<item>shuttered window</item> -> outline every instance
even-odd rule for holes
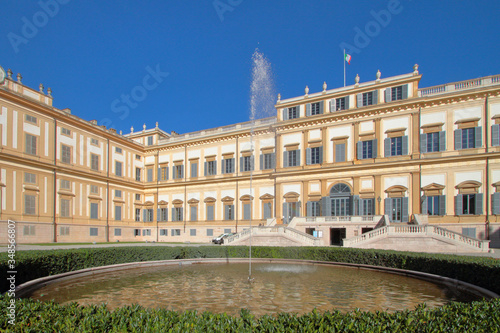
[[[477,126],[479,127],[475,127],[460,129],[456,129],[454,133],[455,141],[455,150],[467,149],[472,148],[480,148],[482,145],[482,137],[481,126]]]
[[[436,216],[442,216],[446,215],[446,196],[444,195],[439,195],[437,196],[428,196],[423,198],[422,203],[422,214],[427,214],[431,216],[433,215]]]
[[[234,220],[234,205],[224,205],[224,220]]]
[[[317,164],[321,164],[323,161],[323,151],[322,147],[316,147],[312,148],[307,148],[306,151],[306,164],[308,165]]]
[[[98,203],[90,203],[90,218],[93,219],[98,219]]]
[[[483,211],[483,193],[476,193],[474,194],[458,194],[455,198],[455,211],[456,215],[482,215]]]
[[[357,106],[360,107],[372,105],[376,105],[378,102],[378,89],[374,91],[357,94]]]
[[[260,170],[264,170],[273,169],[275,168],[275,153],[270,153],[266,154],[261,154],[260,157]]]
[[[384,141],[384,156],[388,157],[391,156],[396,156],[407,155],[408,153],[408,136],[402,136],[398,137],[386,138]]]

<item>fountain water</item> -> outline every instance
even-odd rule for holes
[[[271,67],[270,63],[257,48],[252,55],[252,79],[250,95],[250,119],[251,123],[250,144],[250,149],[253,155],[254,151],[254,144],[253,140],[254,132],[255,120],[259,118],[268,117],[274,115],[274,101],[275,95]],[[252,232],[250,232],[249,247],[249,274],[248,281],[252,282],[251,250],[252,252]],[[253,198],[252,177],[253,179],[253,165],[250,170],[250,197]],[[249,228],[252,229],[251,218]]]

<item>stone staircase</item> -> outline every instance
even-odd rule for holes
[[[250,235],[252,245],[259,246],[319,246],[321,241],[317,238],[289,227],[282,225],[275,225],[273,226],[261,226],[249,228],[242,231],[229,237],[224,240],[224,245],[234,246],[235,245],[250,245]]]
[[[423,225],[401,224],[396,225],[392,224],[379,227],[371,231],[355,237],[343,240],[343,247],[381,249],[407,251],[435,253],[457,253],[480,252],[489,252],[489,240],[481,240],[463,235],[438,226],[428,225]]]

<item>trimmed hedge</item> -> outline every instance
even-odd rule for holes
[[[483,332],[494,332],[499,330],[500,299],[465,304],[454,303],[435,309],[419,307],[414,311],[405,311],[393,313],[355,311],[343,314],[337,311],[324,313],[313,312],[300,316],[284,314],[256,318],[243,309],[239,318],[221,314],[187,312],[147,309],[137,306],[129,306],[110,312],[103,306],[79,306],[75,304],[64,306],[50,302],[45,303],[28,299],[16,301],[16,326],[9,325],[6,316],[0,316],[0,329],[27,332],[62,331],[117,332],[161,331],[184,332],[300,332],[335,331],[350,332],[408,331],[421,332],[441,331],[458,332],[468,331]],[[302,259],[374,265],[420,271],[461,280],[500,293],[500,261],[489,258],[358,249],[306,247],[252,247],[252,256],[260,258]],[[150,246],[146,247],[128,247],[64,250],[34,251],[17,251],[16,256],[16,285],[37,278],[85,268],[131,262],[176,259],[201,258],[248,258],[248,247],[226,247],[214,246],[192,247],[171,247]],[[3,252],[0,266],[2,274],[0,290],[7,291],[7,254]],[[4,295],[0,300],[1,312],[6,310],[9,298]]]

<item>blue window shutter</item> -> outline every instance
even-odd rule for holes
[[[260,170],[263,170],[264,168],[264,156],[265,155],[261,154],[259,156]]]
[[[479,148],[482,147],[482,127],[480,126],[476,127],[475,128],[475,148]]]
[[[422,201],[421,208],[421,213],[424,214],[428,214],[428,204],[427,199],[428,199],[425,195],[421,197],[421,203]]]
[[[336,101],[335,99],[331,99],[329,102],[330,110],[330,112],[335,112],[336,110]]]
[[[446,196],[444,195],[440,195],[439,198],[439,215],[441,216],[445,216],[446,214]]]
[[[408,145],[408,136],[403,136],[402,139],[402,155],[408,155],[409,148]]]
[[[307,103],[309,104],[306,104],[306,116],[311,116],[311,103]]]
[[[322,164],[323,162],[323,147],[321,147],[323,146],[319,147],[319,163]]]
[[[446,132],[444,131],[440,131],[438,135],[439,139],[439,151],[445,151],[446,149]]]
[[[212,221],[214,220],[214,207],[213,205],[209,205],[208,207],[207,205],[207,220]]]
[[[311,217],[313,216],[312,211],[312,202],[310,201],[309,200],[306,204],[306,215],[307,217]]]
[[[207,176],[207,162],[204,162],[204,176]]]
[[[160,181],[161,179],[161,169],[162,168],[158,167],[157,172],[157,180]]]
[[[454,132],[455,146],[455,150],[461,150],[462,148],[462,130],[460,129],[456,129]]]
[[[192,221],[196,221],[198,220],[197,215],[197,206],[191,206],[191,219]]]
[[[363,106],[363,95],[360,93],[359,92],[356,96],[357,100],[357,106],[358,108]]]
[[[407,99],[408,97],[408,84],[406,84],[402,86],[402,99]]]
[[[384,157],[388,157],[391,156],[391,139],[389,138],[385,138],[384,141]]]
[[[242,157],[240,157],[240,162],[239,160],[240,166],[240,172],[244,171],[244,158]]]
[[[373,139],[372,142],[372,150],[373,154],[372,158],[376,158],[378,155],[378,141],[377,139]]]
[[[283,218],[283,222],[284,224],[288,224],[289,220],[289,214],[288,210],[289,204],[285,202],[284,202],[282,206],[283,206],[283,212],[282,210]]]
[[[300,157],[300,149],[297,149],[296,157],[295,161],[295,163],[296,161],[295,166],[299,166],[301,165],[300,162],[301,164]]]
[[[244,214],[243,219],[246,220],[250,220],[251,218],[251,214],[250,210],[251,206],[250,204],[244,204],[243,209],[244,207],[244,212],[243,212]]]
[[[493,124],[491,128],[491,145],[494,146],[499,146],[500,144],[500,124]]]
[[[347,110],[350,108],[350,104],[349,102],[350,98],[351,97],[347,96],[345,98],[345,110]]]
[[[423,133],[425,134],[420,134],[420,152],[422,153],[426,153],[427,151],[427,134]]]
[[[360,199],[358,202],[358,208],[357,206],[358,215],[362,216],[365,215],[369,215],[365,213],[363,207],[363,199]]]
[[[284,168],[288,167],[288,151],[284,151],[283,154],[283,166]]]
[[[283,120],[288,120],[288,108],[284,108],[283,111]]]
[[[147,220],[147,209],[143,209],[143,222],[146,222]]]
[[[492,214],[495,215],[500,215],[500,192],[496,192],[491,195],[491,204]]]
[[[386,88],[385,91],[385,101],[386,103],[391,102],[392,92],[392,88]]]
[[[483,193],[479,193],[475,194],[475,215],[482,215],[483,213]]]
[[[274,168],[272,169],[276,168],[276,153],[272,153],[271,158],[271,168]]]
[[[357,144],[357,159],[360,160],[363,158],[362,149],[363,149],[362,146],[362,141],[358,141]]]
[[[310,165],[311,163],[311,148],[306,148],[306,165]]]
[[[295,215],[296,217],[300,217],[301,215],[301,201],[298,201],[296,205]]]
[[[374,105],[378,104],[378,90],[376,90],[372,92],[372,96],[373,104]]]
[[[160,208],[158,208],[157,211],[157,219],[155,220],[160,221],[161,221],[160,210]]]
[[[222,159],[221,164],[221,174],[225,174],[226,172],[226,160],[224,159]]]
[[[409,199],[408,197],[404,197],[403,199],[402,197],[402,222],[409,222]]]
[[[229,206],[231,205],[225,205],[224,208],[224,219],[227,220],[229,219],[229,208],[230,210]]]
[[[197,177],[197,165],[196,163],[192,163],[191,166],[191,177]]]
[[[459,194],[455,197],[455,215],[463,215],[463,195]]]
[[[181,165],[181,178],[184,178],[184,165]]]
[[[389,218],[392,222],[392,213],[391,215],[392,209],[392,198],[385,198],[384,201],[384,213],[386,216],[387,214]]]
[[[336,147],[336,162],[345,162],[346,160],[346,144],[344,143],[340,144],[337,144]]]
[[[172,206],[171,211],[172,220],[173,222],[177,221],[175,212],[175,208],[173,207]]]
[[[263,204],[263,219],[271,218],[271,211],[269,203],[267,203],[267,202]]]
[[[354,216],[356,216],[360,215],[359,212],[359,202],[361,201],[359,195],[352,195],[351,198],[351,210],[350,214]],[[356,203],[358,204],[355,204]]]
[[[214,175],[218,174],[217,173],[217,161],[214,161]]]
[[[319,104],[319,109],[320,107],[319,113],[322,114],[324,113],[324,101],[320,101]]]

